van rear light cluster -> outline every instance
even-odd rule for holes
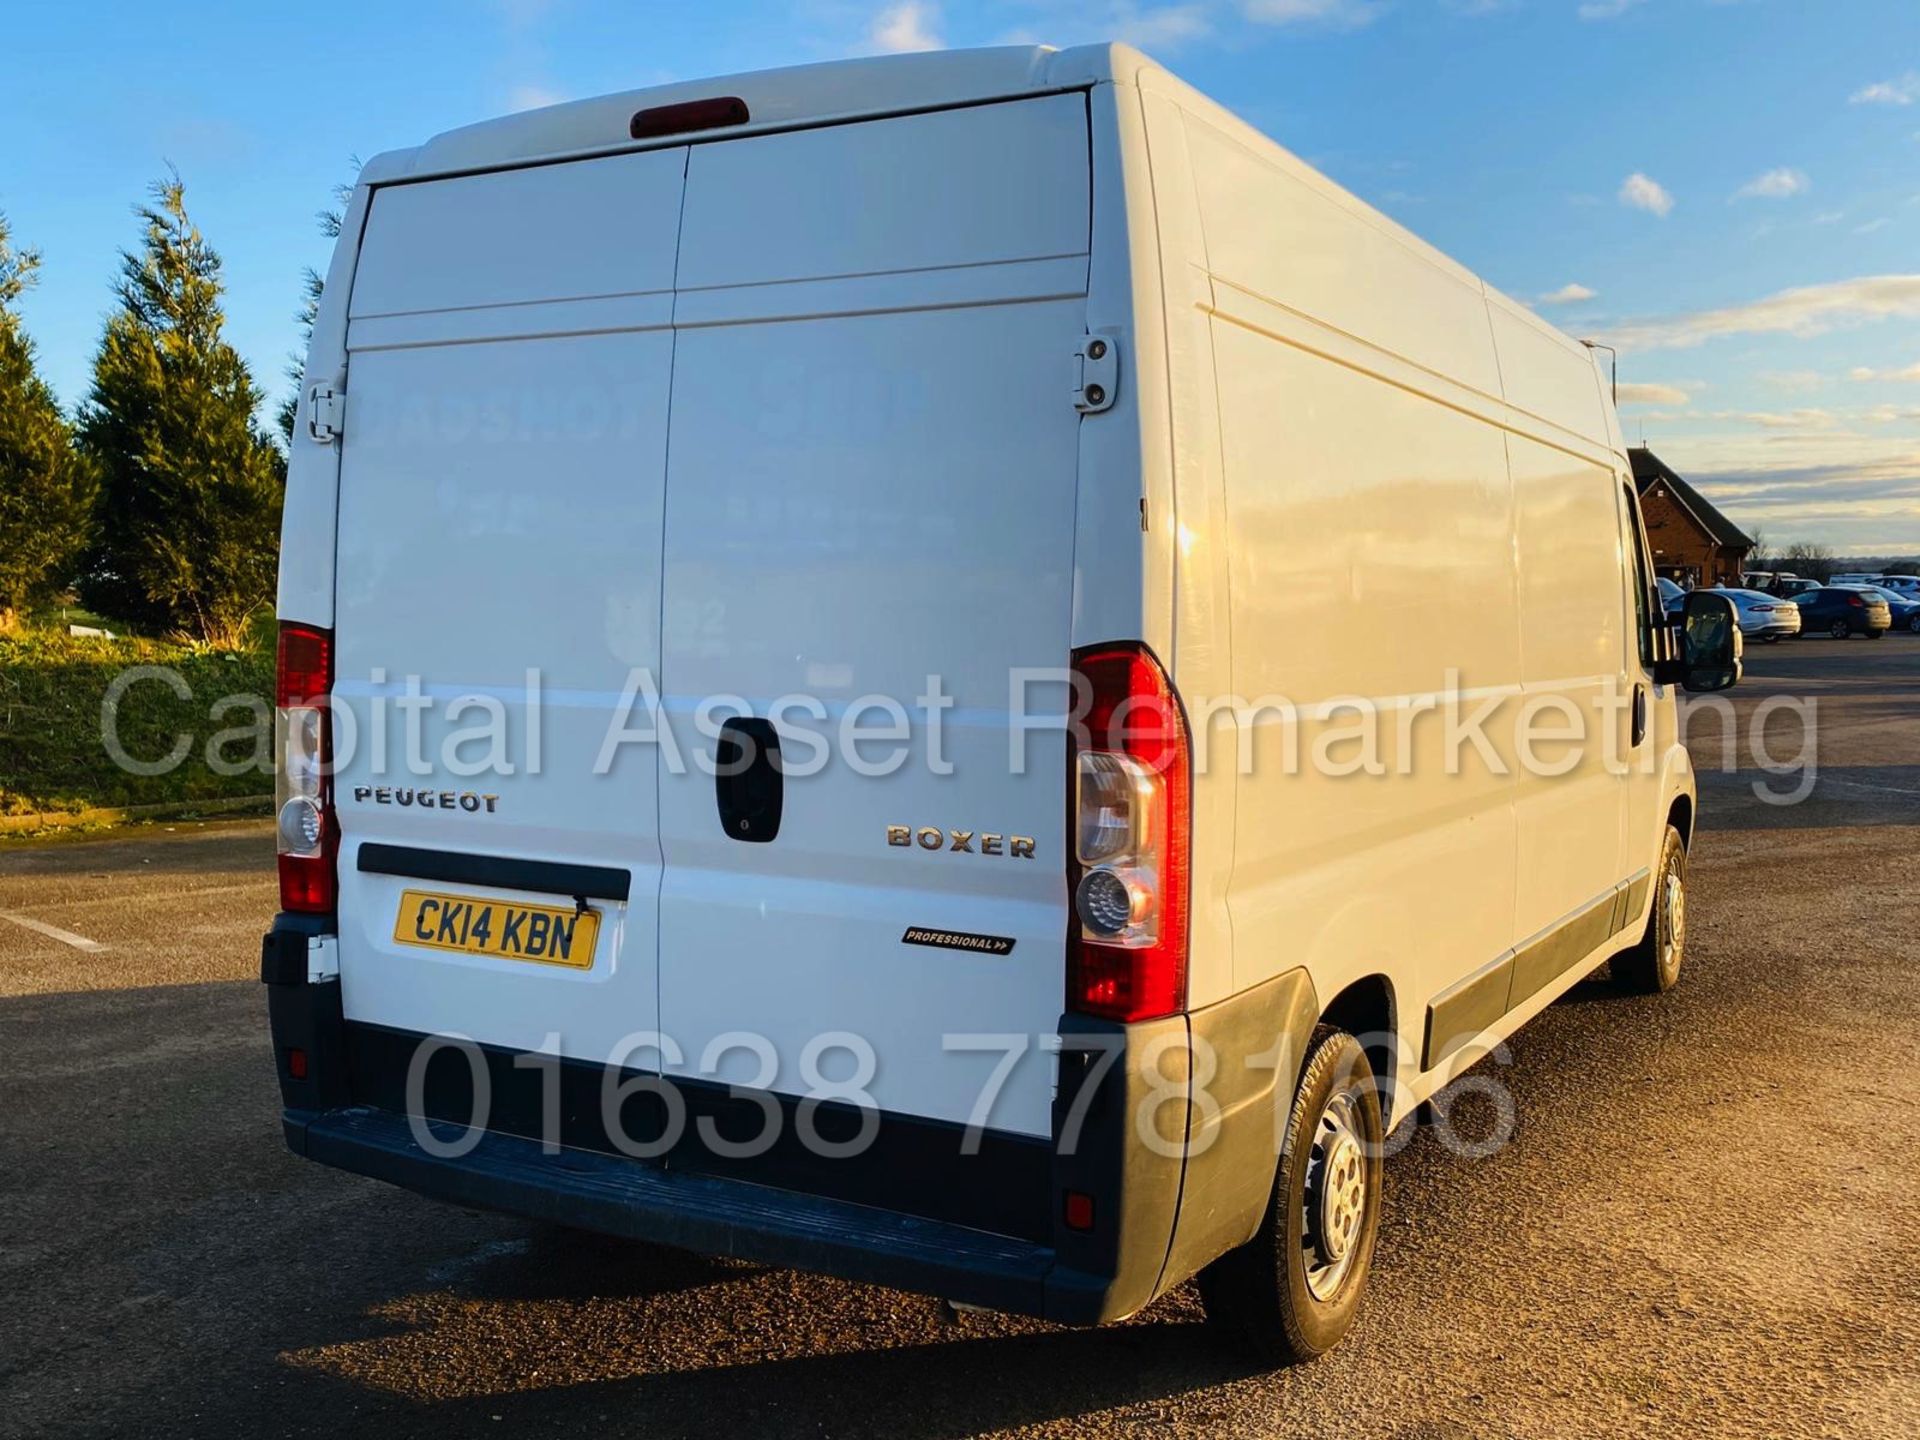
[[[1092,702],[1070,745],[1074,846],[1068,874],[1074,900],[1069,924],[1068,1009],[1128,1022],[1176,1013],[1186,1007],[1191,776],[1188,731],[1178,699],[1157,659],[1141,644],[1083,649],[1073,658],[1078,691]]]
[[[330,695],[333,681],[333,648],[331,631],[284,621],[279,629],[276,687],[276,830],[281,907],[287,911],[328,914],[335,908],[337,831],[332,792]]]

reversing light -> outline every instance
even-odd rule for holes
[[[1068,1009],[1129,1022],[1177,1013],[1186,1007],[1190,817],[1190,753],[1184,713],[1165,672],[1146,646],[1131,644],[1091,648],[1075,653],[1076,690],[1090,702],[1071,742],[1069,778],[1075,839],[1067,876],[1074,902],[1069,922]]]

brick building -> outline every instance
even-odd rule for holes
[[[1743,566],[1755,542],[1648,448],[1631,448],[1629,452],[1656,573],[1687,586],[1740,585]]]

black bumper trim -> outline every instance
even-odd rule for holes
[[[735,1093],[723,1084],[677,1075],[666,1080],[682,1111],[677,1138],[655,1164],[916,1215],[935,1222],[976,1227],[1039,1243],[1051,1234],[1048,1140],[990,1129],[977,1133],[973,1153],[966,1152],[966,1127],[893,1112],[867,1112],[833,1101],[813,1101],[808,1123],[829,1143],[847,1143],[860,1135],[863,1115],[874,1124],[871,1139],[854,1153],[829,1158],[817,1154],[800,1141],[799,1098],[773,1092]],[[447,1046],[419,1067],[419,1097],[410,1104],[409,1073],[428,1036],[350,1020],[344,1026],[348,1103],[403,1115],[416,1106],[426,1117],[464,1126],[475,1114],[474,1062],[487,1071],[486,1129],[533,1141],[551,1135],[563,1148],[627,1158],[608,1127],[615,1122],[625,1140],[655,1148],[670,1124],[661,1093],[646,1086],[609,1110],[607,1066],[599,1062],[562,1057],[530,1068],[512,1048],[474,1044],[470,1055]],[[705,1141],[706,1133],[739,1144],[764,1134],[770,1124],[761,1106],[771,1103],[780,1109],[772,1140],[756,1155],[729,1157]],[[621,1068],[611,1082],[651,1073]]]
[[[525,1215],[608,1234],[777,1265],[824,1271],[850,1279],[912,1289],[972,1304],[1033,1315],[1046,1314],[1046,1276],[1053,1263],[1052,1251],[1038,1244],[871,1207],[692,1172],[672,1171],[581,1150],[546,1155],[538,1142],[489,1132],[458,1157],[438,1157],[421,1148],[406,1117],[359,1106],[316,1113],[289,1110],[285,1118],[289,1146],[310,1159],[398,1185],[443,1201]],[[469,1132],[431,1121],[433,1138],[459,1148]]]
[[[631,872],[620,868],[521,859],[384,844],[370,843],[359,846],[355,867],[362,873],[380,874],[451,883],[624,902],[630,897]]]

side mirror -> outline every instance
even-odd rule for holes
[[[1682,611],[1673,623],[1676,657],[1657,666],[1656,679],[1663,683],[1678,683],[1691,693],[1714,692],[1732,687],[1742,676],[1743,642],[1734,605],[1725,596],[1697,589],[1688,593]]]

